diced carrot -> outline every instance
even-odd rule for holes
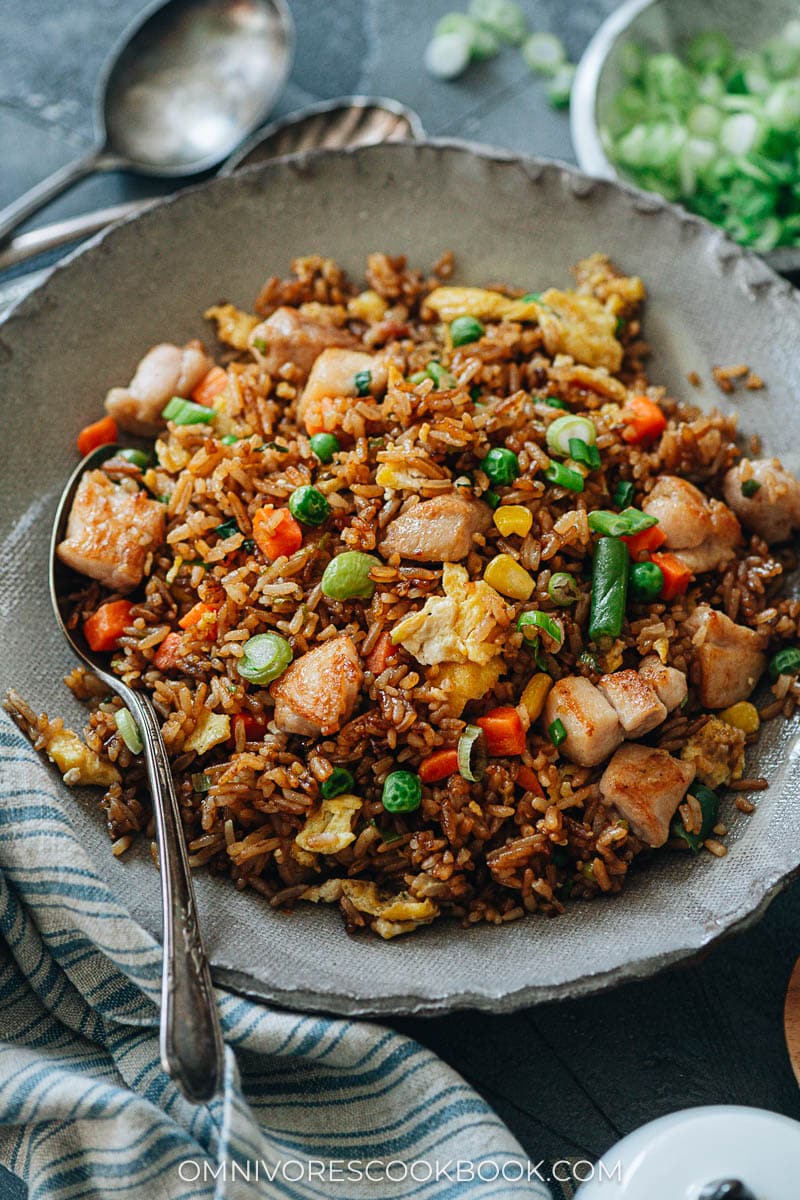
[[[311,400],[304,405],[303,419],[309,437],[321,432],[332,432],[341,427],[348,408],[354,402],[350,399],[343,397],[321,397]]]
[[[115,443],[118,438],[118,429],[115,421],[111,416],[106,416],[80,430],[77,439],[77,447],[79,454],[83,457],[103,445]]]
[[[388,631],[384,631],[378,637],[372,649],[366,657],[366,667],[376,677],[386,670],[388,666],[397,656],[397,650],[391,640],[391,635]]]
[[[671,600],[685,593],[692,578],[692,573],[678,557],[671,553],[656,553],[651,556],[651,561],[661,568],[664,578],[660,598],[667,601]]]
[[[161,671],[166,671],[175,668],[181,657],[182,636],[174,630],[159,645],[153,660],[154,665]]]
[[[102,604],[84,623],[83,628],[85,640],[93,652],[106,652],[116,648],[118,640],[130,622],[129,618],[133,605],[130,601],[123,599]]]
[[[267,727],[267,719],[266,714],[256,714],[249,712],[243,712],[235,716],[233,720],[234,740],[236,736],[236,732],[239,727],[243,727],[246,741],[257,741],[262,739]]]
[[[623,542],[627,543],[630,559],[635,562],[644,561],[666,541],[666,536],[659,526],[655,525],[638,533],[621,537]]]
[[[522,764],[517,772],[516,781],[524,790],[532,792],[539,797],[544,796],[544,792],[536,772],[529,766]]]
[[[216,397],[224,390],[228,383],[228,373],[221,367],[215,364],[200,381],[191,394],[191,399],[197,403],[207,407],[211,407]]]
[[[621,413],[625,426],[622,431],[622,439],[629,443],[637,444],[655,439],[666,428],[667,420],[659,406],[647,397],[642,395],[634,395],[628,401]]]
[[[483,729],[486,740],[487,753],[491,756],[512,756],[521,754],[526,746],[526,734],[517,710],[510,706],[501,706],[477,719],[476,724]]]
[[[286,508],[276,509],[272,506],[266,505],[256,511],[253,521],[253,536],[259,548],[267,558],[274,561],[284,555],[289,556],[299,549],[302,544],[303,536],[301,526]]]
[[[458,772],[458,757],[456,749],[441,749],[433,753],[421,763],[418,772],[420,780],[424,783],[431,783],[440,781]]]
[[[217,611],[217,607],[203,602],[197,602],[178,622],[181,629],[189,629],[196,625],[208,614],[215,614]]]

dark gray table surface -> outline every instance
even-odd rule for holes
[[[397,1027],[419,1039],[458,1069],[493,1105],[535,1159],[577,1155],[595,1158],[622,1134],[665,1113],[691,1105],[729,1103],[763,1106],[800,1119],[800,1095],[787,1060],[782,1031],[782,1003],[789,975],[800,948],[800,886],[781,895],[757,926],[720,944],[701,962],[585,1000],[544,1006],[511,1016],[462,1013],[449,1018],[396,1021]],[[541,82],[531,76],[515,52],[475,67],[453,84],[431,80],[420,63],[429,31],[437,16],[457,5],[445,0],[290,0],[297,28],[297,54],[290,83],[274,115],[284,114],[315,100],[357,92],[391,95],[415,107],[430,134],[468,137],[521,151],[573,159],[567,117],[548,108]],[[0,206],[90,144],[93,83],[109,45],[131,17],[144,7],[142,0],[0,0]],[[596,26],[615,5],[613,0],[522,0],[534,27],[559,33],[576,59]],[[171,189],[175,185],[113,173],[86,181],[55,203],[31,225]],[[0,1179],[0,1195],[11,1195],[13,1185]]]

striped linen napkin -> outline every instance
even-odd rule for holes
[[[32,1200],[72,1200],[132,1196],[155,1200],[246,1200],[257,1195],[272,1200],[390,1200],[409,1196],[442,1200],[476,1196],[482,1200],[547,1197],[547,1189],[530,1174],[527,1157],[500,1119],[455,1072],[414,1041],[371,1023],[295,1015],[217,990],[226,1050],[224,1094],[204,1108],[189,1105],[161,1069],[158,1054],[159,945],[137,925],[94,870],[71,827],[62,786],[4,714],[0,717],[0,1161],[27,1182]]]

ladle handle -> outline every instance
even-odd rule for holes
[[[56,197],[80,180],[103,166],[105,146],[96,146],[82,156],[61,167],[38,183],[17,199],[0,211],[0,243],[1,245],[18,226]]]

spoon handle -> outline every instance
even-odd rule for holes
[[[135,704],[131,704],[142,736],[154,809],[159,855],[163,910],[163,958],[160,1036],[160,1051],[163,1068],[176,1082],[187,1099],[196,1103],[208,1101],[216,1094],[222,1081],[224,1049],[209,967],[203,948],[199,929],[196,904],[183,833],[181,817],[171,771],[156,714],[151,702],[139,693],[132,693]]]
[[[105,146],[96,146],[85,154],[61,167],[31,188],[27,192],[0,211],[0,244],[4,242],[14,230],[20,224],[79,180],[100,168],[105,152]]]

